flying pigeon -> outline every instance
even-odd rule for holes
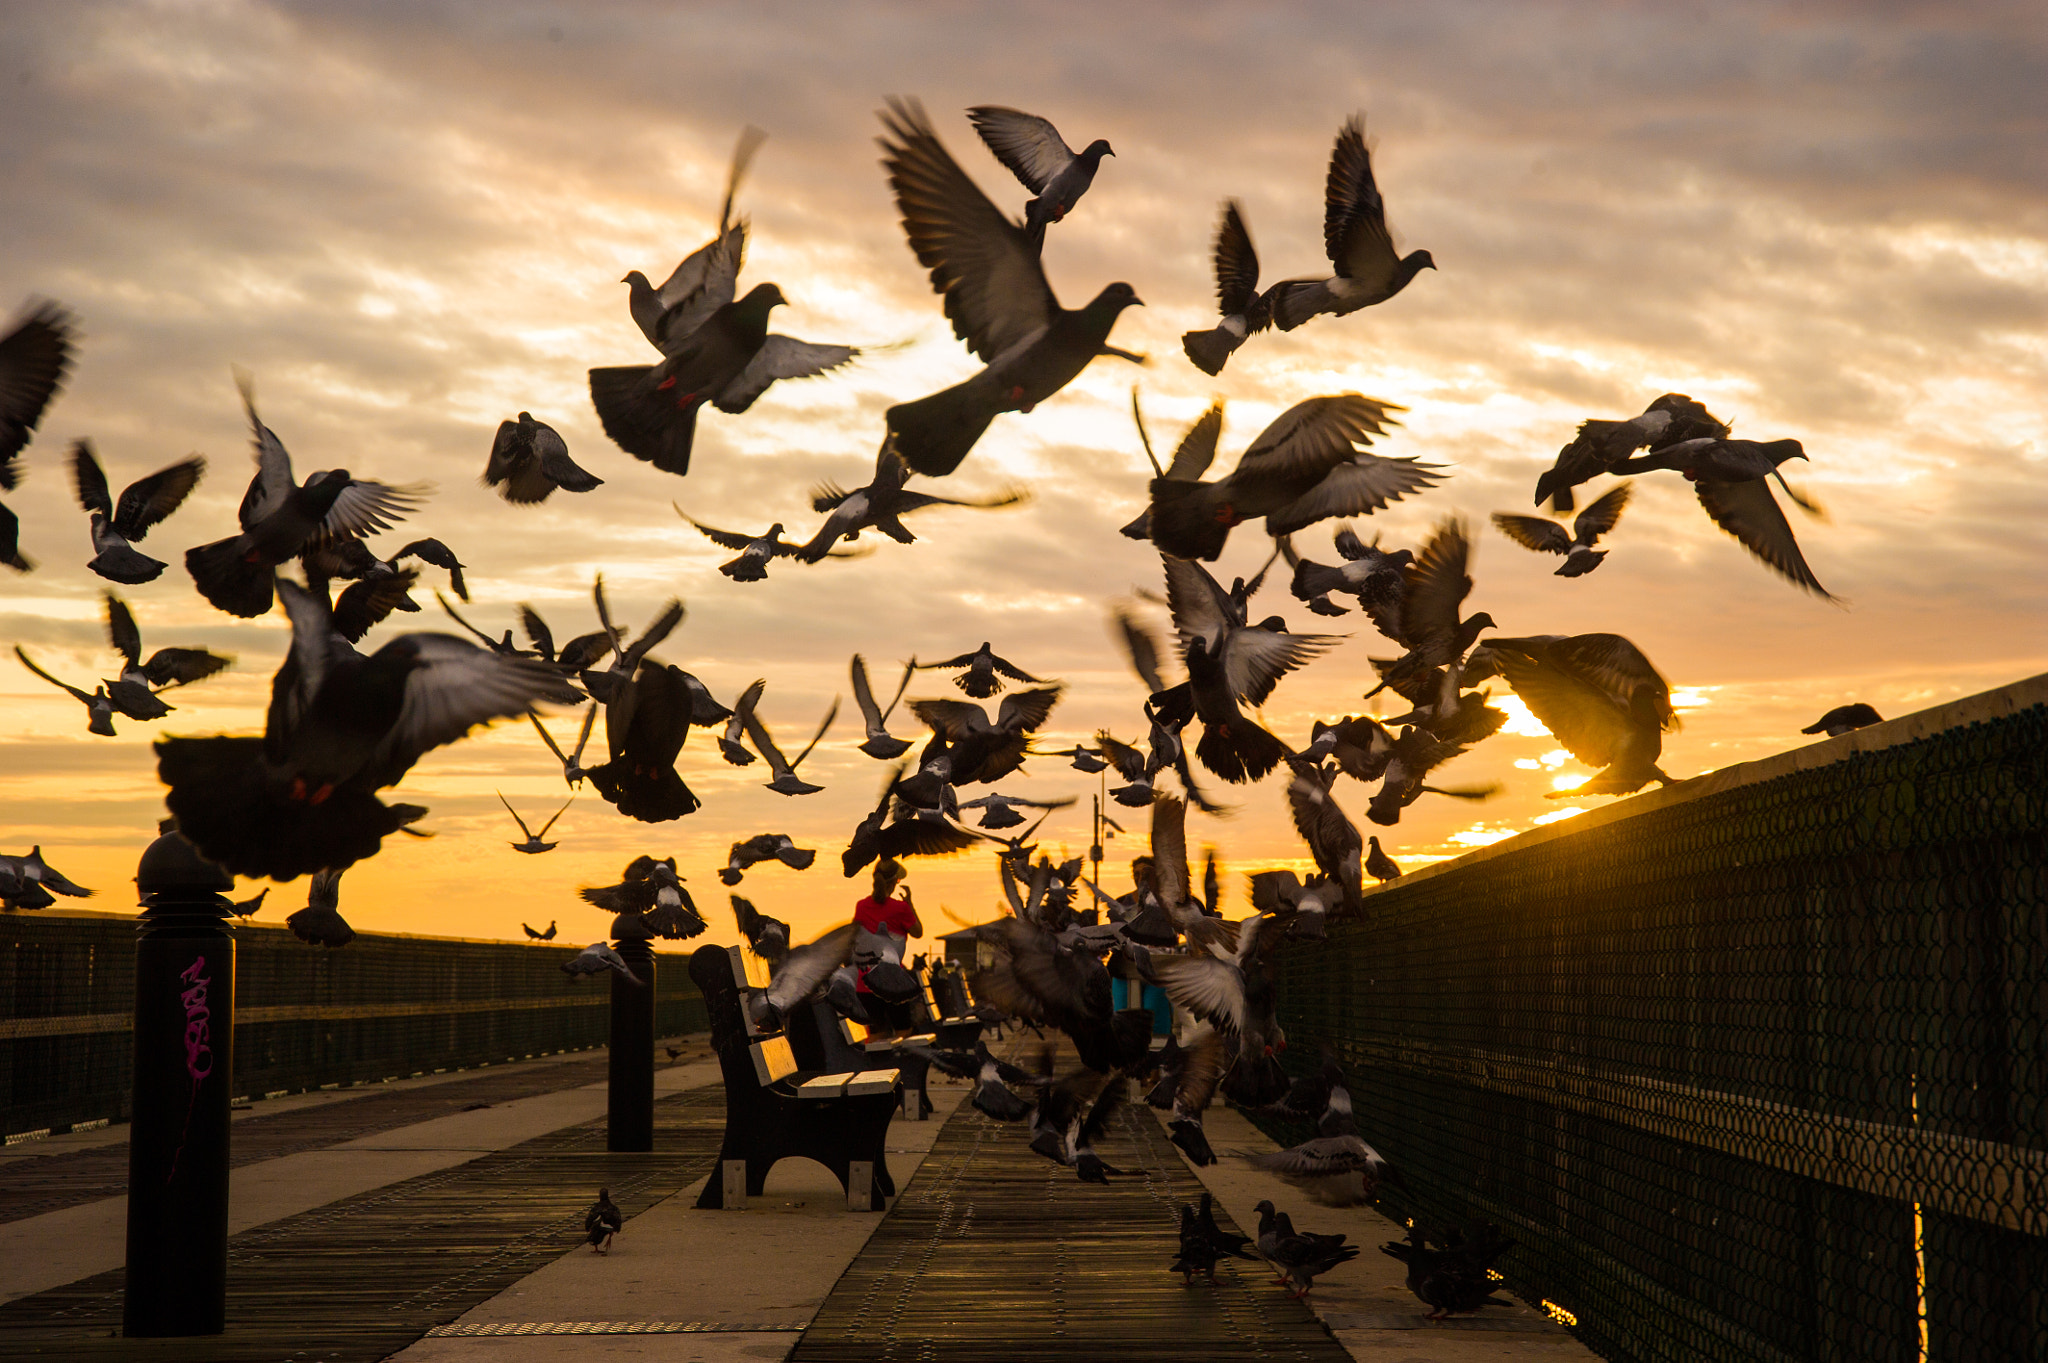
[[[1205,375],[1218,376],[1231,356],[1249,336],[1268,328],[1273,322],[1273,291],[1258,293],[1259,262],[1244,221],[1241,205],[1234,199],[1226,202],[1211,250],[1220,318],[1214,329],[1184,332],[1182,341],[1185,354]]]
[[[521,829],[525,841],[510,844],[514,850],[524,853],[537,854],[551,850],[559,844],[544,841],[548,832],[573,801],[574,796],[559,809],[537,833],[529,829],[523,820],[500,792],[494,792]]]
[[[772,779],[765,786],[781,795],[794,796],[817,793],[825,788],[802,781],[794,772],[823,738],[836,718],[839,702],[835,696],[822,722],[810,742],[792,759],[785,758],[759,717],[757,708],[745,716],[745,731],[755,750],[770,766]]]
[[[952,680],[965,694],[978,699],[984,699],[999,694],[1004,688],[1003,678],[1042,686],[1046,680],[1033,676],[993,653],[989,642],[985,641],[978,649],[946,660],[914,664],[917,668],[925,670],[943,670],[966,669]]]
[[[116,503],[90,441],[81,439],[72,446],[71,465],[78,504],[90,514],[91,537],[96,556],[86,565],[101,577],[132,586],[155,580],[168,565],[132,549],[130,542],[144,538],[150,529],[173,513],[197,484],[205,469],[205,458],[195,455],[168,466],[127,486]]]
[[[1582,421],[1572,441],[1561,449],[1552,468],[1538,478],[1534,500],[1539,509],[1548,499],[1561,515],[1574,510],[1573,488],[1612,470],[1638,448],[1660,449],[1700,437],[1726,438],[1731,430],[1688,395],[1667,393],[1654,400],[1640,416],[1623,420],[1592,418]]]
[[[854,654],[850,664],[851,682],[855,699],[862,715],[866,736],[858,749],[872,757],[887,761],[899,757],[911,746],[908,741],[894,737],[886,730],[886,721],[902,697],[912,675],[918,666],[914,657],[907,662],[896,693],[886,708],[878,705],[871,689],[866,665],[862,655]]]
[[[622,958],[607,942],[592,942],[575,956],[562,963],[560,968],[574,980],[580,982],[582,977],[610,970],[637,987],[644,982],[631,971]]]
[[[954,506],[994,510],[1026,502],[1029,494],[1018,488],[983,499],[948,498],[905,489],[910,472],[896,452],[893,436],[886,436],[877,458],[875,471],[867,486],[848,492],[826,481],[812,489],[813,511],[828,513],[826,521],[798,553],[806,562],[817,562],[837,541],[855,539],[863,530],[873,529],[903,544],[915,543],[917,537],[900,521],[902,516],[931,506]]]
[[[1563,555],[1565,560],[1554,575],[1574,578],[1592,572],[1609,552],[1592,548],[1599,539],[1613,529],[1629,499],[1631,484],[1623,483],[1608,491],[1576,516],[1569,534],[1560,523],[1544,518],[1497,512],[1492,515],[1493,524],[1512,540],[1530,550]]]
[[[760,834],[744,841],[731,844],[728,865],[719,872],[722,883],[729,886],[741,883],[745,871],[764,861],[775,860],[795,870],[806,870],[813,864],[816,854],[814,849],[798,848],[787,834]]]
[[[1324,234],[1326,251],[1336,273],[1326,279],[1292,279],[1276,284],[1271,292],[1274,323],[1283,330],[1293,330],[1320,313],[1341,316],[1387,300],[1402,291],[1422,268],[1437,268],[1429,251],[1420,249],[1403,256],[1396,252],[1385,220],[1384,205],[1373,174],[1361,116],[1354,116],[1339,130],[1326,177]]]
[[[968,380],[935,394],[888,408],[886,420],[899,454],[911,470],[931,477],[953,473],[998,413],[1029,410],[1057,393],[1099,354],[1139,359],[1106,344],[1119,313],[1141,301],[1128,283],[1112,283],[1080,310],[1062,308],[1045,278],[1034,234],[999,211],[949,155],[917,102],[892,100],[882,116],[884,162],[911,248],[926,268],[957,335],[986,367]]]
[[[308,903],[305,907],[287,916],[286,924],[298,939],[310,945],[320,945],[331,949],[344,947],[357,935],[338,911],[338,887],[342,869],[325,869],[314,872],[310,879]]]
[[[482,480],[485,486],[494,487],[505,501],[518,505],[537,504],[546,500],[557,488],[576,493],[590,492],[605,482],[572,461],[565,442],[554,428],[537,420],[524,410],[513,420],[502,421],[496,433]]]
[[[125,601],[108,591],[104,595],[109,640],[124,662],[117,680],[104,683],[116,708],[136,719],[153,718],[170,709],[155,697],[156,691],[201,680],[231,665],[233,659],[195,648],[169,647],[155,650],[146,661],[142,660],[140,631]]]
[[[46,907],[55,902],[52,893],[72,897],[91,897],[95,892],[69,880],[43,860],[39,844],[24,856],[0,855],[0,904],[9,909],[31,910]]]
[[[1036,240],[1041,240],[1047,223],[1062,221],[1090,187],[1104,155],[1115,155],[1106,139],[1094,139],[1078,154],[1068,147],[1052,123],[1041,117],[1002,106],[984,105],[969,109],[970,122],[994,155],[1036,196],[1026,205],[1025,230]]]

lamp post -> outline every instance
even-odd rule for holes
[[[653,1124],[656,958],[647,939],[649,932],[638,914],[621,914],[614,922],[615,949],[641,983],[635,984],[613,971],[610,976],[610,1028],[609,1032],[607,1150],[615,1152],[644,1152],[653,1150]]]
[[[167,820],[164,831],[141,856],[136,879],[143,909],[137,943],[123,1334],[134,1338],[222,1334],[225,1323],[235,969],[235,941],[227,925],[233,877],[206,859]]]

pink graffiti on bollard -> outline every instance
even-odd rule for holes
[[[200,954],[177,977],[188,986],[179,996],[186,1015],[185,1039],[186,1065],[191,1084],[187,1115],[183,1131],[166,1175],[166,1184],[173,1179],[189,1133],[190,1123],[201,1085],[213,1071],[213,1055],[209,1044],[210,1030],[210,1011],[207,1001],[211,979],[204,973],[207,958]]]

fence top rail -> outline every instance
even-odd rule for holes
[[[549,949],[558,951],[567,948],[582,949],[583,939],[560,936],[552,942],[503,938],[477,938],[431,934],[372,931],[358,931],[355,940],[368,943],[398,941],[446,943],[483,946]],[[86,909],[66,906],[40,910],[29,910],[0,917],[0,923],[77,921],[103,923],[111,920],[138,925],[141,915],[139,911]],[[289,935],[289,929],[285,924],[234,919],[228,925],[237,932],[262,931]],[[670,942],[658,940],[647,944],[659,953],[686,956],[702,945],[702,941]]]
[[[1364,887],[1367,897],[1482,863],[1493,858],[1539,846],[1552,840],[1719,793],[1838,763],[1858,755],[1903,745],[1974,723],[2003,718],[2048,703],[2048,672],[1763,758],[1718,769],[1667,786],[1630,796],[1559,822],[1536,828],[1407,873],[1396,880]]]

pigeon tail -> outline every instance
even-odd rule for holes
[[[250,560],[239,547],[240,535],[192,548],[185,556],[186,566],[202,596],[217,608],[240,618],[253,619],[268,613],[274,604],[272,567],[266,563]]]
[[[1224,325],[1205,331],[1192,331],[1182,334],[1183,349],[1188,359],[1205,374],[1213,377],[1219,375],[1229,358],[1242,343],[1243,338]]]
[[[166,563],[143,554],[125,545],[115,545],[101,552],[88,562],[87,567],[99,576],[124,585],[139,585],[153,581],[166,569]]]
[[[645,391],[651,366],[626,366],[590,369],[589,380],[592,401],[608,436],[626,452],[663,470],[683,477],[689,470],[697,412],[703,401],[677,402],[666,393]]]
[[[216,736],[204,738],[165,738],[156,743],[159,776],[169,788],[165,802],[182,832],[206,858],[241,876],[285,880],[324,869],[341,869],[378,852],[382,839],[425,814],[421,806],[386,805],[370,793],[340,787],[318,803],[276,799],[267,788],[262,738]]]
[[[1206,1167],[1218,1163],[1217,1158],[1207,1140],[1202,1123],[1195,1120],[1182,1119],[1171,1122],[1170,1141],[1182,1150],[1192,1164],[1198,1167]]]
[[[1232,784],[1256,782],[1272,771],[1286,754],[1285,745],[1255,722],[1242,718],[1225,725],[1206,724],[1195,752],[1198,759],[1216,776]]]
[[[1211,496],[1211,484],[1161,478],[1150,482],[1150,525],[1152,541],[1161,551],[1176,557],[1214,562],[1221,554],[1231,529],[1240,519],[1228,504],[1217,504]]]
[[[987,398],[988,383],[979,375],[962,383],[920,399],[890,407],[886,414],[887,427],[894,437],[897,454],[913,472],[933,478],[952,474],[1002,409]]]
[[[642,822],[655,823],[674,820],[695,812],[701,804],[672,766],[651,774],[633,768],[627,760],[619,759],[585,771],[585,775],[597,788],[603,798],[629,817]]]

